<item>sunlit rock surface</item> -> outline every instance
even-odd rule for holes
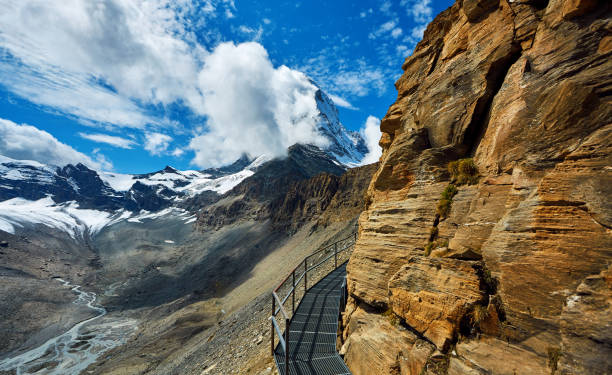
[[[356,308],[345,313],[345,359],[354,374],[391,373],[416,374],[579,374],[612,372],[611,289],[608,266],[612,260],[612,41],[612,11],[609,2],[577,0],[524,1],[463,0],[439,15],[428,27],[412,56],[403,63],[404,74],[397,82],[398,98],[381,122],[383,155],[366,195],[367,210],[360,216],[358,244],[347,268],[349,292]],[[436,210],[442,192],[452,180],[446,166],[451,161],[472,156],[478,171],[478,183],[459,186],[448,215],[440,217]],[[400,322],[398,326],[432,345],[423,371],[421,354],[411,359],[415,346],[399,328],[385,328],[394,344],[383,345],[375,327],[385,327],[391,310]],[[380,354],[364,357],[369,347],[377,348]]]

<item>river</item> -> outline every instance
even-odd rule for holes
[[[48,340],[41,345],[26,352],[5,359],[0,362],[0,371],[15,371],[17,375],[35,374],[40,375],[78,375],[105,352],[119,345],[125,343],[130,334],[137,330],[135,319],[119,318],[108,318],[106,309],[96,304],[96,293],[81,291],[81,286],[72,284],[62,279],[56,279],[77,294],[77,298],[73,303],[85,306],[96,312],[96,316],[80,322],[62,334]]]

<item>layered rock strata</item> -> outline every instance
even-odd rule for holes
[[[396,83],[398,98],[381,122],[383,154],[366,196],[367,209],[360,216],[358,242],[347,269],[351,302],[345,315],[344,356],[353,374],[586,374],[612,373],[612,284],[609,267],[612,261],[612,86],[612,8],[609,2],[592,0],[509,1],[501,0],[462,0],[443,12],[429,25],[422,40],[402,66],[404,73]],[[452,182],[447,168],[450,161],[471,157],[477,169],[477,184],[457,186],[448,215],[441,215],[437,209],[442,191]]]

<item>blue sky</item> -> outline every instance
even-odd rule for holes
[[[58,3],[45,0],[8,0],[0,17],[0,137],[0,154],[15,158],[30,158],[57,164],[81,160],[95,167],[125,173],[149,172],[170,164],[183,170],[225,164],[241,153],[274,153],[294,141],[311,141],[313,137],[306,123],[298,132],[283,125],[283,120],[306,117],[313,109],[307,99],[311,93],[310,76],[339,106],[341,120],[347,128],[360,131],[369,116],[382,117],[397,95],[393,85],[400,74],[402,61],[410,55],[426,24],[437,14],[451,5],[451,1],[412,0],[382,1],[268,1],[246,2],[235,0],[66,0]]]

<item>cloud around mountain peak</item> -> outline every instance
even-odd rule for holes
[[[230,163],[246,153],[252,156],[267,154],[271,156],[279,156],[285,153],[287,148],[296,143],[303,143],[325,146],[328,140],[317,132],[316,124],[318,112],[315,97],[316,88],[303,73],[281,66],[275,69],[264,47],[257,42],[239,43],[223,43],[216,47],[204,60],[204,66],[198,76],[198,82],[204,96],[202,112],[207,118],[206,130],[192,139],[189,146],[196,154],[194,163],[199,166],[218,166]]]

